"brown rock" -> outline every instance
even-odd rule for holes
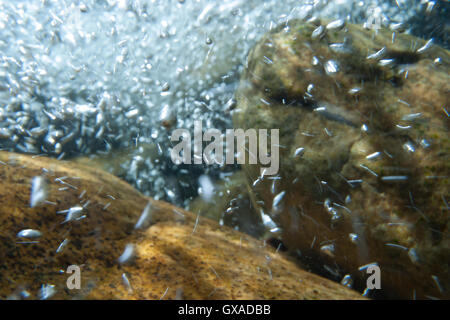
[[[299,250],[338,280],[348,273],[355,279],[355,289],[364,290],[367,274],[357,268],[377,261],[382,273],[381,296],[399,298],[450,298],[450,250],[448,198],[448,177],[450,173],[448,127],[449,123],[448,108],[450,84],[449,70],[450,52],[435,45],[424,51],[425,41],[403,34],[398,35],[392,44],[392,31],[380,30],[376,33],[350,24],[340,31],[328,31],[322,38],[311,36],[318,26],[292,20],[288,26],[284,25],[267,34],[249,53],[248,65],[236,95],[237,101],[234,123],[237,128],[280,129],[280,178],[273,193],[273,180],[265,179],[253,187],[253,183],[260,175],[260,166],[247,164],[244,168],[255,199],[254,206],[271,215],[283,230],[283,240],[292,251]],[[277,211],[273,207],[273,198],[282,191],[286,191]],[[301,157],[293,157],[299,147],[306,149]]]
[[[48,298],[58,299],[227,299],[360,299],[359,294],[345,287],[304,271],[288,258],[248,236],[163,202],[159,202],[145,197],[120,179],[89,166],[43,158],[0,152],[0,175],[2,182],[0,193],[1,240],[0,245],[1,263],[0,298],[18,298],[26,289],[32,299],[40,298],[39,293],[42,285],[54,285],[55,294]],[[30,192],[31,182],[34,176],[43,176],[47,180],[48,188],[47,202],[30,209]],[[67,289],[66,284],[69,274],[65,273],[69,265],[78,265],[81,269],[81,289]],[[133,230],[146,204],[150,203],[150,225],[147,229]],[[79,219],[62,223],[67,216],[57,212],[77,206],[84,206]],[[36,239],[19,239],[16,234],[23,229],[38,229],[43,235]],[[119,264],[118,260],[127,244],[134,244],[134,257]],[[68,242],[60,252],[55,252],[65,238]],[[130,286],[123,281],[124,274]]]

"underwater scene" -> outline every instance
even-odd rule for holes
[[[23,300],[383,300],[450,300],[449,126],[450,108],[449,0],[19,0],[0,0],[0,299]]]

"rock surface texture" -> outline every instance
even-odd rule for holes
[[[355,289],[364,290],[368,276],[364,265],[377,263],[381,271],[381,290],[368,291],[368,296],[395,298],[450,298],[450,253],[448,192],[449,158],[449,52],[429,42],[411,36],[382,29],[377,32],[350,24],[291,21],[267,34],[249,53],[247,67],[236,95],[237,107],[234,113],[234,124],[236,128],[280,129],[280,169],[276,179],[261,178],[259,165],[246,165],[247,184],[251,186],[255,207],[270,215],[282,229],[282,238],[289,249],[314,260],[320,268],[338,281],[350,274]]]
[[[25,298],[32,299],[360,299],[361,295],[343,286],[300,269],[293,261],[253,238],[168,204],[145,197],[123,181],[92,166],[4,152],[0,152],[0,177],[2,182],[0,190],[0,269],[0,297],[15,299]],[[67,273],[69,265],[78,265],[81,271],[81,289],[67,289],[67,279],[74,274]],[[34,206],[30,208],[30,195],[33,199]]]

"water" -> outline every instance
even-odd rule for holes
[[[335,0],[287,0],[283,1],[239,0],[208,1],[204,0],[121,0],[87,1],[36,0],[0,1],[0,149],[25,153],[42,154],[64,159],[82,156],[100,157],[102,164],[113,173],[128,181],[144,194],[187,208],[198,194],[209,199],[214,185],[240,166],[209,165],[177,166],[170,159],[170,132],[176,128],[193,129],[194,121],[201,120],[204,128],[232,129],[231,113],[235,103],[234,94],[249,51],[266,32],[293,19],[342,19],[349,23],[372,24],[399,29],[448,47],[449,1],[409,0]],[[339,66],[330,59],[326,70],[331,74],[339,71]]]
[[[175,183],[169,187],[163,181],[184,173],[169,162],[168,151],[171,145],[168,139],[167,122],[171,127],[192,128],[194,120],[202,119],[204,127],[231,128],[229,111],[233,103],[233,94],[248,51],[263,34],[272,28],[291,19],[312,16],[343,19],[358,23],[377,21],[383,24],[404,23],[408,31],[417,31],[423,20],[429,16],[440,17],[447,13],[448,2],[439,2],[432,6],[432,1],[352,1],[284,1],[282,6],[276,1],[158,1],[40,1],[0,1],[0,77],[2,81],[0,96],[1,148],[23,152],[49,155],[61,158],[127,149],[127,156],[121,160],[122,176],[147,195],[186,205],[195,194],[198,187],[196,183],[185,186]],[[218,178],[218,167],[198,166],[188,174],[198,178],[202,173]],[[433,36],[445,43],[446,39],[438,36],[443,21],[437,19],[432,34],[418,34],[426,37]],[[156,145],[158,150],[142,150],[142,146]],[[170,118],[165,120],[161,110],[170,110]],[[235,169],[227,167],[221,170],[229,171]]]

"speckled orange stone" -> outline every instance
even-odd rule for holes
[[[0,298],[15,298],[21,289],[27,290],[30,299],[38,299],[41,285],[50,284],[55,286],[56,292],[51,299],[312,299],[361,299],[361,295],[345,287],[302,270],[298,265],[262,242],[205,218],[164,203],[147,198],[121,180],[94,167],[40,157],[34,157],[4,152],[0,152],[0,270]],[[48,181],[48,202],[34,208],[29,205],[32,177],[43,175]],[[79,265],[81,270],[81,289],[68,289],[66,284],[69,274],[65,273],[69,265]],[[63,223],[65,215],[56,212],[80,205],[85,207],[83,211],[84,219]],[[44,234],[35,243],[25,243],[15,235],[22,229],[37,229]],[[151,206],[150,226],[143,230],[133,230],[145,206],[150,202]],[[127,244],[135,244],[135,258],[124,264],[119,264],[118,260]],[[55,252],[64,239],[68,239],[68,244],[59,253]],[[123,274],[130,284],[124,284]],[[57,178],[67,183],[63,185]]]

